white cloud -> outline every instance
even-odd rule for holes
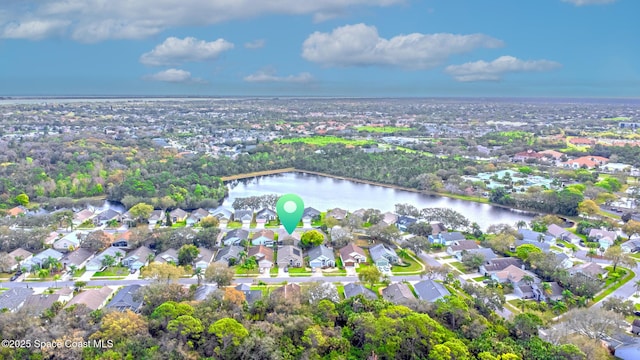
[[[39,40],[48,37],[62,34],[65,28],[69,25],[70,21],[56,20],[33,20],[29,21],[25,21],[20,23],[10,23],[6,25],[2,31],[1,38],[18,39],[24,39]]]
[[[380,37],[376,28],[362,23],[339,27],[328,33],[316,32],[310,35],[303,43],[302,57],[309,61],[315,62],[327,66],[393,66],[411,69],[423,69],[430,68],[440,65],[451,55],[469,52],[478,48],[495,48],[503,46],[502,41],[483,34],[460,35],[445,33],[427,34],[415,33],[396,36],[390,39]]]
[[[171,28],[182,26],[205,26],[238,19],[248,19],[268,15],[308,15],[313,17],[315,21],[327,20],[337,14],[343,14],[359,7],[383,7],[401,4],[408,0],[281,0],[275,1],[257,0],[108,0],[21,0],[16,2],[4,1],[3,10],[8,13],[7,18],[12,20],[0,21],[0,35],[4,34],[12,27],[19,27],[34,21],[46,22],[65,21],[64,32],[76,40],[84,42],[97,42],[109,39],[137,39],[149,37]],[[42,39],[43,33],[35,33],[30,39]]]
[[[513,72],[534,72],[547,71],[562,67],[559,63],[547,60],[530,60],[526,61],[510,56],[502,56],[490,62],[481,61],[471,62],[459,65],[451,65],[446,67],[445,72],[453,76],[456,80],[461,82],[484,81],[497,81],[501,79],[502,75]]]
[[[571,3],[577,6],[591,5],[600,4],[607,4],[615,2],[617,0],[561,0],[564,2]]]
[[[208,42],[191,37],[181,39],[174,37],[169,37],[162,43],[158,45],[151,51],[144,54],[140,57],[140,63],[152,66],[175,65],[181,64],[187,62],[198,62],[215,60],[222,53],[233,48],[233,44],[223,39],[218,39],[212,42]]]
[[[265,45],[265,40],[263,39],[258,39],[253,41],[245,43],[244,46],[245,48],[250,49],[256,49],[263,48]]]
[[[303,72],[296,75],[282,76],[277,76],[273,70],[262,70],[252,74],[244,77],[244,81],[249,82],[275,82],[298,83],[307,83],[312,82],[314,78],[311,74],[307,72]]]
[[[144,77],[144,79],[148,80],[165,82],[178,83],[203,83],[204,81],[198,78],[193,78],[190,72],[184,70],[172,68]]]

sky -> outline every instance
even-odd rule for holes
[[[636,0],[95,0],[3,0],[0,9],[0,96],[116,96],[137,95],[160,96],[331,96],[376,97],[571,97],[640,98],[640,1]]]

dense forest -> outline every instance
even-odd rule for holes
[[[415,302],[402,307],[383,300],[368,300],[360,295],[343,301],[332,301],[323,295],[325,286],[312,284],[302,289],[291,283],[287,295],[275,290],[252,305],[246,304],[243,293],[232,288],[218,290],[201,302],[192,302],[193,288],[189,291],[176,284],[157,283],[142,288],[141,295],[146,301],[141,313],[110,311],[90,311],[82,305],[62,309],[56,304],[39,317],[26,316],[21,312],[0,314],[0,329],[3,339],[36,339],[49,342],[80,341],[84,339],[113,341],[113,346],[106,349],[87,347],[0,349],[0,357],[7,359],[67,359],[71,358],[100,359],[351,359],[507,360],[528,359],[585,359],[584,353],[574,345],[552,345],[535,336],[541,320],[529,313],[517,315],[511,322],[487,311],[487,305],[468,297],[448,296],[432,304]]]

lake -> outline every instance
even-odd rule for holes
[[[534,216],[529,213],[483,204],[440,196],[424,194],[328,177],[310,174],[292,172],[245,179],[228,183],[230,191],[223,205],[230,208],[235,198],[271,194],[280,194],[293,193],[299,195],[304,201],[306,206],[310,206],[322,211],[337,207],[352,211],[362,208],[375,208],[383,212],[393,211],[396,203],[410,203],[419,209],[426,208],[445,207],[458,211],[473,222],[477,222],[483,230],[492,224],[505,223],[513,225],[520,220],[530,221]]]

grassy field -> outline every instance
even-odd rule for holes
[[[467,273],[467,270],[465,266],[460,262],[450,262],[449,264],[456,268],[457,269],[461,272],[463,273]]]
[[[259,274],[259,270],[257,267],[254,269],[246,269],[242,268],[239,266],[238,266],[235,268],[237,276],[238,275],[257,275]]]
[[[94,273],[94,277],[104,277],[109,276],[107,277],[116,276],[121,276],[129,274],[129,269],[125,267],[110,267],[102,271]]]
[[[422,271],[422,266],[416,261],[403,259],[403,263],[409,266],[403,266],[393,265],[391,270],[393,274],[398,273],[414,273]]]
[[[302,143],[312,145],[321,146],[325,146],[331,144],[342,144],[347,145],[360,146],[368,144],[375,144],[375,142],[370,140],[356,140],[341,138],[333,136],[311,136],[313,137],[296,138],[290,139],[286,139],[278,140],[277,143],[283,144]]]
[[[360,132],[381,133],[392,133],[409,131],[412,129],[410,128],[403,127],[385,126],[381,127],[367,126],[361,126],[356,128]]]
[[[290,276],[295,277],[304,277],[309,276],[309,278],[312,274],[310,271],[305,268],[298,268],[290,267],[288,270]]]
[[[607,288],[603,291],[593,298],[589,305],[590,306],[603,299],[612,293],[626,283],[631,280],[635,277],[635,273],[629,269],[618,267],[617,271],[623,270],[626,272],[626,276],[623,277],[616,282],[612,284],[607,280]],[[605,269],[609,269],[612,267],[608,267]]]
[[[346,274],[346,270],[342,269],[335,268],[333,271],[323,271],[323,275],[326,276],[345,276]]]

